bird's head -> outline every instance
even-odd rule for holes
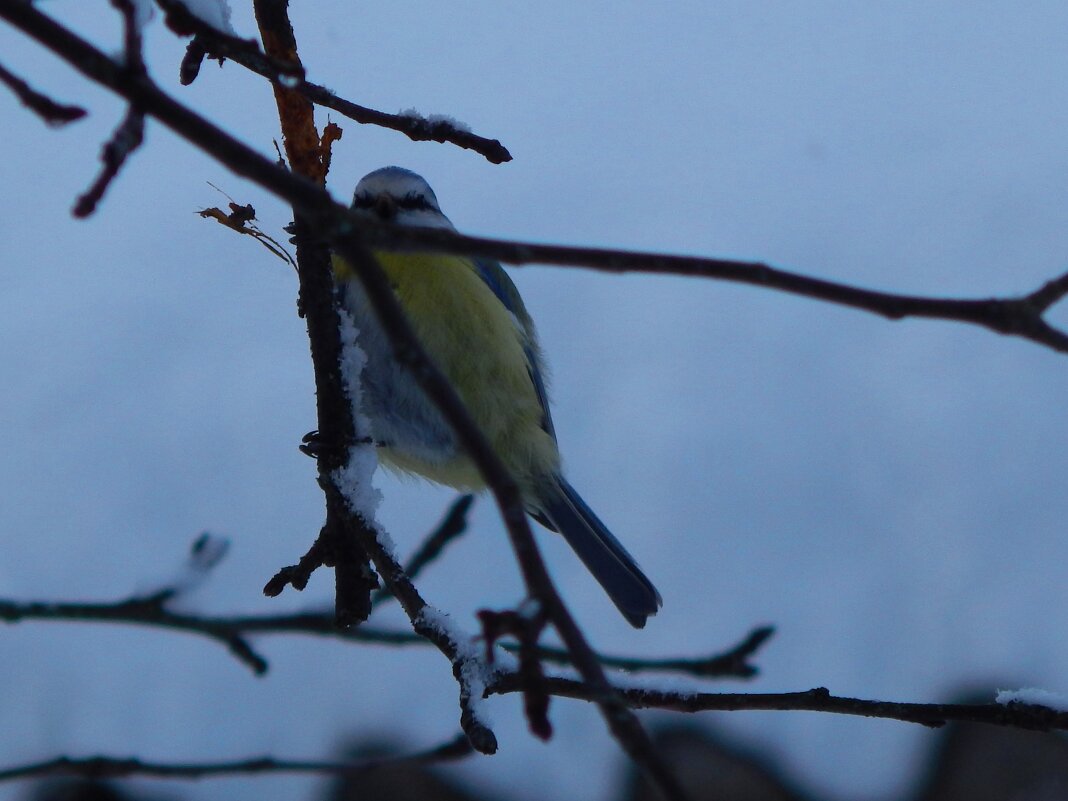
[[[355,213],[369,215],[379,221],[419,227],[453,228],[452,224],[441,211],[435,194],[424,178],[409,170],[394,166],[387,166],[369,173],[359,181],[354,192],[352,208]]]

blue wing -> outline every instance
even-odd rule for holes
[[[537,337],[533,322],[523,303],[520,294],[507,274],[497,261],[474,259],[473,263],[478,275],[509,312],[513,314],[525,333],[524,351],[526,356],[529,374],[542,410],[542,428],[555,439],[555,431],[550,413],[545,383],[542,372],[540,354],[537,343]]]

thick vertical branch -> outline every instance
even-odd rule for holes
[[[294,208],[294,222],[300,290],[299,306],[307,321],[316,385],[318,424],[321,439],[332,446],[323,450],[319,459],[319,481],[327,500],[327,521],[320,534],[322,561],[335,567],[336,597],[335,610],[339,624],[346,625],[364,620],[370,613],[370,592],[378,586],[366,553],[353,533],[353,527],[361,527],[370,534],[370,523],[351,514],[331,476],[347,460],[350,446],[357,440],[351,405],[344,388],[340,369],[342,350],[339,319],[334,305],[330,250],[313,232],[305,216]],[[320,186],[325,184],[326,164],[315,124],[313,105],[301,94],[276,82],[273,86],[286,156],[293,171]],[[266,53],[278,61],[290,63],[302,74],[295,38],[287,12],[288,0],[255,0],[254,9]]]
[[[314,119],[314,106],[301,92],[274,81],[272,85],[279,114],[286,154],[294,171],[310,178],[320,185],[325,185],[326,172],[320,153],[320,142]],[[269,57],[292,66],[295,74],[303,76],[304,70],[299,57],[295,36],[288,14],[288,0],[254,0],[254,10],[265,52]]]

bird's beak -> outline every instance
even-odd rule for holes
[[[395,200],[390,196],[386,194],[381,194],[376,198],[373,209],[375,213],[382,221],[387,222],[393,221],[397,213],[397,205]]]

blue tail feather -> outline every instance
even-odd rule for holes
[[[566,540],[631,625],[637,628],[644,627],[647,617],[656,614],[662,603],[659,593],[632,557],[564,478],[557,475],[555,485],[544,493],[537,518],[562,534]]]

